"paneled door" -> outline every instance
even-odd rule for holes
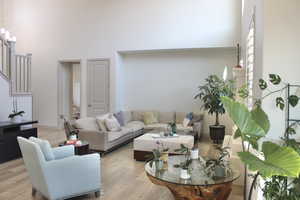
[[[88,74],[87,78],[88,86],[88,99],[87,97],[88,105],[88,110],[87,115],[90,117],[94,117],[109,112],[109,60],[105,59],[106,60],[89,60],[87,65],[88,67]]]

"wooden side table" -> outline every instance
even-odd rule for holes
[[[90,153],[89,144],[87,141],[80,141],[83,143],[80,145],[74,145],[75,155],[85,155]],[[66,144],[66,142],[63,143],[58,146],[72,145],[70,144]]]

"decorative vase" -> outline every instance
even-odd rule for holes
[[[77,136],[75,135],[70,135],[69,138],[69,140],[77,140]]]
[[[159,160],[155,161],[155,167],[156,171],[162,170],[164,166],[164,164],[162,160]]]
[[[181,169],[180,172],[180,178],[183,179],[190,179],[191,177],[188,171],[188,169]]]
[[[199,158],[199,149],[192,149],[191,152],[191,159],[193,159],[194,160]]]
[[[215,169],[215,177],[225,177],[226,176],[226,172],[224,167],[218,166],[216,166]]]
[[[11,122],[16,123],[18,123],[22,121],[22,117],[18,115],[19,116],[16,116],[12,118],[11,117]]]

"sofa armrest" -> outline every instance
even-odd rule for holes
[[[44,170],[44,175],[48,186],[49,196],[54,199],[60,198],[71,193],[79,193],[89,191],[99,190],[100,188],[101,170],[100,163],[100,155],[95,153],[82,156],[72,156],[64,159],[51,161],[45,163]]]
[[[101,151],[105,151],[105,148],[108,142],[108,134],[107,132],[91,130],[79,129],[78,138],[80,140],[86,141],[89,143],[90,147],[90,149],[95,150]]]
[[[74,156],[75,152],[74,147],[73,145],[68,145],[60,147],[52,148],[53,154],[54,152],[55,159],[60,159],[72,156]]]

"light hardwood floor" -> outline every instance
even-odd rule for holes
[[[154,185],[147,178],[144,171],[144,162],[137,162],[133,160],[132,147],[132,143],[130,143],[109,154],[105,155],[101,160],[102,176],[102,183],[103,187],[101,197],[96,199],[93,195],[73,198],[75,200],[84,200],[88,199],[95,200],[156,200],[173,200],[171,193],[166,188]],[[42,200],[43,198],[38,194],[34,197],[31,196],[31,185],[25,168],[22,159],[20,159],[9,162],[0,165],[0,200]],[[65,140],[65,137],[63,131],[54,129],[40,127],[38,133],[40,137],[49,140],[52,145],[56,146],[61,142]],[[232,200],[242,200],[242,194],[243,188],[234,185],[232,193],[229,199]],[[207,154],[209,147],[209,142],[200,142],[199,147],[203,154]]]

